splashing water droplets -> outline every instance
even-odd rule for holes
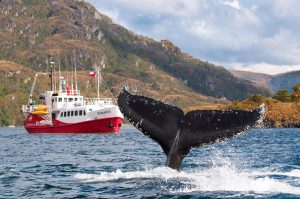
[[[152,169],[141,171],[132,171],[124,172],[120,170],[116,170],[115,172],[102,172],[99,174],[76,174],[73,178],[87,182],[96,182],[124,180],[138,179],[140,181],[144,181],[153,180],[160,183],[156,183],[157,189],[163,189],[173,193],[208,192],[223,191],[234,192],[238,192],[245,195],[255,192],[264,194],[275,193],[285,193],[299,195],[300,193],[300,187],[294,186],[287,181],[271,177],[277,175],[288,177],[297,181],[300,179],[300,169],[295,169],[291,171],[283,172],[269,170],[271,168],[252,171],[242,168],[237,168],[235,164],[229,158],[224,156],[220,151],[213,149],[214,157],[210,160],[212,165],[207,168],[197,169],[191,169],[187,171],[183,171],[179,172],[167,167],[159,167]],[[180,183],[180,187],[175,185]],[[174,185],[170,186],[170,184],[176,184]]]

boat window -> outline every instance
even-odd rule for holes
[[[62,102],[62,98],[58,98],[58,101],[61,102]]]
[[[64,112],[64,117],[66,117],[66,112]]]
[[[52,102],[54,102],[54,99],[52,99]]]
[[[69,102],[72,102],[73,100],[73,98],[69,98]]]
[[[76,110],[75,112],[75,116],[78,116],[78,111]]]
[[[63,117],[63,112],[61,112],[60,117]]]
[[[74,111],[71,111],[71,116],[74,116]]]
[[[82,114],[82,110],[79,111],[79,116],[83,115]]]
[[[64,102],[67,102],[67,98],[64,98]]]
[[[86,115],[86,111],[84,109],[83,114],[84,115]]]
[[[68,111],[68,118],[70,115],[70,111]]]
[[[75,98],[75,101],[78,101],[78,98]]]

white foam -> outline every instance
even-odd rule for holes
[[[182,192],[215,191],[251,192],[260,193],[286,193],[300,195],[300,187],[289,184],[294,180],[289,179],[289,181],[285,180],[274,179],[269,175],[281,175],[295,178],[295,182],[299,182],[300,178],[300,170],[296,169],[288,172],[264,171],[239,171],[227,165],[222,165],[224,166],[215,167],[203,170],[193,170],[178,172],[169,168],[164,167],[160,167],[150,170],[140,171],[122,172],[120,169],[115,172],[102,172],[99,174],[76,174],[74,177],[79,180],[82,180],[86,182],[97,182],[110,181],[124,179],[137,179],[141,180],[146,179],[161,179],[167,182],[169,180],[174,180],[184,184],[186,188],[174,189],[168,191],[178,193]]]
[[[101,172],[99,175],[95,174],[75,174],[74,176],[76,179],[83,180],[87,182],[104,181],[109,181],[123,179],[137,179],[135,178],[141,179],[154,178],[169,179],[174,178],[174,176],[178,175],[178,171],[165,167],[159,167],[152,170],[141,171],[123,172],[119,169],[114,172],[108,173],[110,172]]]
[[[252,191],[258,193],[281,193],[300,194],[300,187],[296,187],[292,185],[285,181],[279,181],[281,180],[271,178],[268,176],[263,175],[263,172],[257,172],[261,175],[256,175],[255,172],[240,172],[228,167],[216,167],[197,173],[195,173],[191,179],[190,184],[193,185],[192,188],[188,188],[179,190],[183,192],[200,191],[227,191],[248,192]],[[275,175],[279,173],[277,172],[273,173],[271,172],[266,172],[270,175]],[[292,174],[289,171],[287,174],[288,175]],[[285,174],[282,171],[281,174]]]
[[[300,169],[296,169],[292,170],[288,172],[272,171],[257,171],[251,172],[252,175],[261,176],[267,176],[271,175],[270,176],[274,175],[285,176],[291,177],[300,178]]]

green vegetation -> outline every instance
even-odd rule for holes
[[[294,85],[294,93],[291,94],[285,91],[277,93],[273,96],[280,96],[279,100],[272,98],[268,98],[263,96],[259,94],[254,94],[249,98],[243,101],[234,101],[226,105],[217,104],[213,105],[214,104],[203,106],[192,106],[184,109],[185,112],[193,110],[218,110],[231,109],[248,110],[252,110],[256,108],[262,104],[265,104],[266,108],[266,112],[264,121],[265,127],[273,127],[277,128],[284,127],[300,127],[300,109],[299,92],[300,84]],[[285,97],[288,96],[288,98]]]
[[[290,102],[291,100],[291,95],[288,91],[287,89],[285,89],[277,91],[273,97],[272,98],[282,102]]]
[[[298,93],[299,95],[300,91],[300,83],[298,84],[297,84],[293,87],[294,93]]]
[[[260,95],[254,95],[248,99],[244,101],[240,102],[233,102],[224,108],[233,108],[245,110],[249,110],[253,109],[257,107],[263,103],[266,105],[267,113],[266,112],[265,122],[267,127],[300,127],[300,116],[299,91],[300,85],[298,84],[294,86],[294,93],[290,94],[287,90],[283,90],[276,92],[272,98],[267,98]]]
[[[293,88],[294,93],[288,93],[290,92],[286,89],[277,91],[272,98],[282,102],[294,102],[298,103],[300,100],[300,84],[296,84]]]

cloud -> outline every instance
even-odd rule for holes
[[[252,70],[256,72],[264,72],[271,73],[283,72],[291,69],[300,71],[300,19],[300,0],[294,0],[221,0],[138,0],[89,0],[99,11],[111,17],[114,21],[139,34],[143,34],[158,40],[165,39],[169,39],[184,51],[203,60],[207,60],[212,63],[226,63],[225,67],[230,68],[238,68],[246,70]],[[234,66],[237,62],[239,66]]]
[[[300,65],[289,65],[291,66],[285,65],[280,65],[280,67],[277,65],[273,65],[266,63],[251,63],[247,64],[243,63],[239,63],[235,62],[236,63],[218,63],[216,64],[221,65],[231,69],[238,70],[247,71],[258,72],[273,75],[285,72],[293,71],[298,70],[300,69]]]
[[[231,7],[239,10],[240,8],[240,6],[239,1],[235,0],[231,0],[227,1],[222,2],[221,0],[221,4],[222,3],[225,5],[231,6]]]

